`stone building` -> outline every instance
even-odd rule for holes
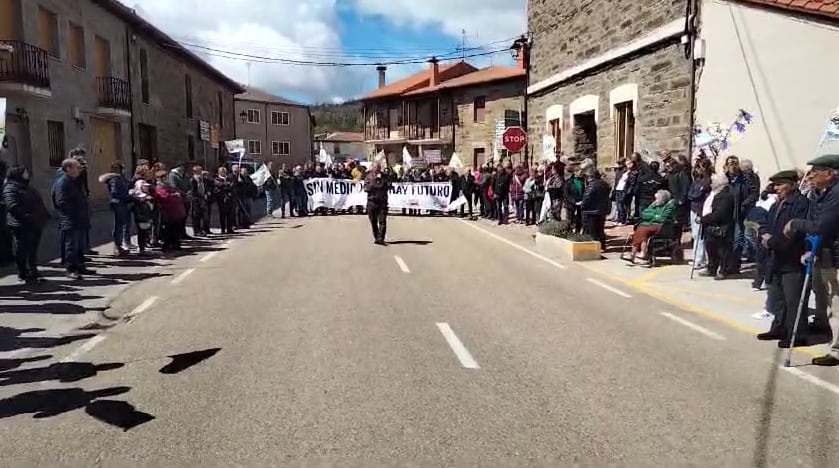
[[[504,156],[500,146],[500,134],[506,126],[519,125],[523,118],[523,97],[525,82],[525,70],[522,63],[516,67],[495,66],[479,69],[463,61],[441,64],[432,58],[427,69],[387,85],[384,67],[379,67],[379,88],[363,98],[365,117],[365,140],[370,154],[384,151],[390,163],[401,163],[403,147],[407,149],[416,163],[447,163],[454,151],[466,165],[479,165],[491,159],[496,154]]]
[[[73,147],[81,146],[87,149],[92,195],[96,202],[107,200],[105,188],[95,180],[97,175],[108,171],[112,161],[119,160],[131,169],[139,157],[167,162],[196,160],[212,167],[216,165],[221,157],[218,141],[232,138],[234,124],[233,95],[242,91],[241,87],[116,0],[0,0],[0,44],[12,51],[0,57],[0,96],[7,97],[7,136],[2,157],[30,168],[35,186],[47,194],[55,177],[56,168]]]
[[[250,86],[245,93],[236,96],[235,110],[240,120],[236,130],[236,137],[244,140],[249,155],[260,161],[273,161],[276,168],[283,163],[290,167],[312,161],[311,147],[313,138],[312,116],[307,106]]]
[[[659,156],[662,152],[687,153],[692,109],[690,88],[692,68],[681,41],[686,32],[687,0],[636,0],[621,3],[619,15],[616,2],[607,0],[529,0],[528,5],[528,23],[532,38],[528,94],[529,132],[531,141],[542,147],[536,153],[561,153],[579,158],[595,156],[599,167],[607,168],[636,151],[648,153],[650,157]]]
[[[349,159],[365,159],[367,154],[365,143],[364,133],[358,132],[332,132],[332,133],[316,135],[313,144],[313,154],[319,152],[322,146],[333,158],[333,160],[342,161]]]

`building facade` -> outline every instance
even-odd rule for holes
[[[313,153],[319,152],[322,146],[333,158],[333,160],[344,161],[351,159],[366,159],[367,153],[365,142],[364,134],[355,132],[332,132],[334,133],[316,135],[313,146]]]
[[[192,158],[212,167],[219,161],[209,139],[201,144],[200,122],[218,126],[215,135],[219,141],[233,136],[233,96],[242,88],[116,0],[0,0],[0,44],[11,51],[0,58],[0,95],[7,97],[7,135],[3,158],[28,166],[33,176],[33,183],[44,192],[48,191],[55,177],[56,169],[72,148],[80,146],[87,150],[92,196],[97,203],[107,199],[106,189],[95,181],[97,175],[108,171],[111,163],[118,160],[131,168],[139,157],[171,163]],[[192,88],[176,84],[193,81]]]
[[[426,70],[390,84],[386,83],[385,70],[380,66],[379,88],[364,98],[365,140],[369,154],[384,152],[390,164],[402,162],[403,148],[408,150],[414,162],[447,163],[455,151],[466,164],[480,165],[496,156],[506,156],[500,147],[500,134],[506,126],[519,125],[523,119],[523,103],[525,72],[523,65],[516,67],[490,67],[480,70],[465,62],[442,64],[433,59]]]
[[[727,128],[735,118],[740,108],[753,115],[753,123],[742,133],[735,132],[729,142],[727,153],[750,159],[764,178],[779,170],[804,167],[817,151],[839,152],[839,143],[826,140],[821,148],[816,149],[823,136],[827,120],[839,104],[839,89],[834,81],[839,72],[839,51],[825,45],[839,41],[839,9],[820,8],[829,2],[732,1],[706,0],[701,3],[701,37],[705,47],[697,93],[696,121],[700,127],[717,122]],[[724,158],[717,158],[720,165]]]
[[[238,118],[236,137],[244,140],[248,154],[258,161],[273,161],[275,166],[285,164],[290,167],[304,164],[312,161],[313,124],[309,107],[252,87],[235,97],[235,111]]]
[[[544,157],[561,154],[578,158],[593,157],[601,168],[613,167],[617,161],[637,151],[655,159],[665,152],[686,154],[689,150],[692,107],[691,79],[692,67],[681,42],[686,33],[686,18],[689,0],[633,0],[621,5],[621,14],[615,14],[615,2],[607,0],[529,0],[528,5],[528,24],[532,39],[528,90],[529,136],[542,147],[535,150]]]

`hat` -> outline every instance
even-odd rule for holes
[[[799,176],[797,170],[785,170],[777,173],[773,175],[768,180],[773,183],[791,183],[795,184],[799,180]]]
[[[839,170],[839,154],[824,154],[808,162],[808,165],[810,165],[814,168],[828,168],[830,169]]]

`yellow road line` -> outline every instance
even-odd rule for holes
[[[723,300],[730,302],[758,307],[762,307],[765,301],[757,301],[745,300],[733,295],[711,293],[684,288],[667,285],[665,289],[672,291],[684,292],[684,293],[697,296]]]
[[[667,265],[659,267],[650,269],[650,271],[633,280],[629,281],[630,284],[635,284],[640,285],[651,281],[662,274],[673,268],[676,265]]]

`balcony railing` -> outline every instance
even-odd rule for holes
[[[117,109],[131,112],[131,95],[129,85],[127,81],[114,77],[97,77],[98,106],[104,108]]]
[[[49,59],[47,51],[31,44],[15,40],[0,40],[0,45],[5,49],[11,48],[11,52],[0,55],[0,82],[17,83],[40,88],[50,88]]]

